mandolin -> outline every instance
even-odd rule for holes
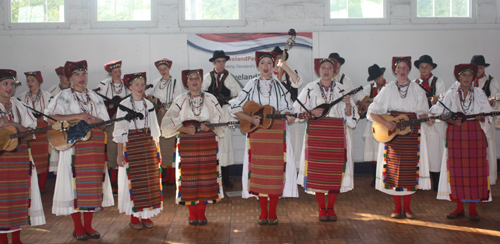
[[[240,122],[238,121],[232,121],[224,123],[217,123],[201,122],[196,120],[189,120],[183,122],[183,126],[187,127],[188,126],[192,125],[195,126],[197,132],[201,131],[201,125],[204,123],[205,123],[205,126],[210,127],[208,128],[227,126],[232,127],[234,127],[240,124]]]
[[[261,106],[253,101],[247,101],[243,107],[243,112],[253,117],[253,116],[257,115],[257,116],[261,117],[259,127],[250,122],[245,120],[240,120],[240,130],[244,133],[250,133],[260,128],[268,129],[274,127],[274,119],[285,118],[288,116],[295,117],[301,119],[309,119],[313,118],[311,114],[307,113],[283,114],[276,114],[274,108],[269,105],[265,105]]]
[[[395,117],[385,114],[380,116],[386,121],[395,122],[397,126],[392,130],[390,130],[384,125],[376,121],[373,122],[372,128],[372,132],[375,139],[379,142],[385,143],[390,141],[394,139],[398,135],[406,135],[410,134],[413,130],[413,125],[419,123],[428,121],[432,119],[439,119],[444,121],[453,115],[450,113],[444,113],[444,114],[437,116],[413,120],[406,115],[405,114],[401,114]]]
[[[331,108],[338,103],[342,101],[344,97],[348,95],[352,95],[364,89],[362,88],[364,87],[360,86],[359,87],[352,90],[345,94],[341,97],[337,99],[330,103],[325,103],[318,106],[313,109],[323,108],[323,112],[321,116],[312,119],[313,121],[317,121],[323,118],[329,114]]]
[[[52,130],[60,130],[63,128],[68,128],[69,124],[66,122],[62,123],[59,123],[49,126],[32,129],[24,132],[18,132],[14,126],[10,125],[3,127],[0,131],[0,151],[10,151],[14,150],[18,148],[20,144],[20,138],[37,133]]]
[[[365,96],[360,102],[366,104],[367,107],[372,103],[374,98],[370,98],[369,96]],[[360,118],[364,118],[366,117],[367,109],[361,108],[359,105],[358,108],[358,113],[360,116]]]
[[[68,126],[63,130],[49,130],[47,135],[50,145],[54,148],[58,150],[64,150],[69,148],[78,141],[87,141],[91,136],[91,130],[94,128],[114,123],[119,121],[124,120],[130,121],[136,118],[143,119],[143,113],[128,113],[125,117],[113,119],[93,124],[89,124],[82,120],[74,120],[66,122]]]

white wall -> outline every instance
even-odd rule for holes
[[[91,4],[90,0],[66,0],[70,3],[69,20],[69,29],[20,29],[7,24],[4,19],[5,0],[1,0],[0,8],[0,68],[14,69],[19,72],[18,78],[24,83],[23,71],[41,70],[45,81],[42,88],[48,88],[57,82],[54,68],[63,65],[66,60],[75,61],[85,59],[89,62],[89,88],[95,88],[98,82],[106,77],[103,64],[112,60],[123,59],[123,73],[146,71],[150,80],[159,77],[152,62],[165,57],[174,60],[172,74],[180,78],[180,71],[188,67],[188,51],[185,33],[279,32],[287,32],[291,27],[299,31],[313,31],[313,57],[327,57],[330,52],[338,52],[347,60],[341,70],[348,75],[356,86],[367,84],[367,67],[375,63],[388,68],[385,77],[389,81],[394,78],[390,71],[391,56],[408,55],[414,60],[425,53],[431,55],[438,66],[433,73],[442,78],[448,86],[453,82],[452,71],[455,64],[469,62],[473,54],[483,54],[491,65],[486,72],[500,79],[500,53],[498,42],[500,38],[500,2],[493,0],[477,0],[474,23],[462,24],[414,24],[411,19],[411,0],[396,0],[388,1],[390,23],[381,25],[324,25],[325,0],[246,0],[246,27],[200,27],[180,28],[178,22],[178,0],[157,0],[157,26],[152,28],[92,28],[90,18]],[[362,161],[362,134],[364,123],[360,123],[355,131],[356,161]],[[414,68],[410,74],[411,79],[418,77],[418,71]],[[19,94],[28,89],[25,85],[16,92]]]

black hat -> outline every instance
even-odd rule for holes
[[[432,65],[434,70],[437,66],[437,64],[433,63],[433,58],[428,55],[422,55],[419,59],[414,61],[414,64],[417,69],[419,69],[420,64],[423,63],[427,63]]]
[[[226,61],[230,59],[230,57],[226,55],[224,51],[222,50],[215,50],[213,54],[213,57],[208,60],[211,62],[212,62],[217,59],[220,58],[225,58],[226,60]]]
[[[273,52],[277,54],[276,56],[279,55],[283,55],[283,51],[279,46],[275,46],[275,48],[270,52]],[[286,57],[285,61],[288,60],[289,56],[289,55],[288,51]]]
[[[368,76],[367,81],[371,81],[377,78],[383,74],[385,74],[384,73],[386,69],[385,67],[380,68],[376,63],[368,68],[369,78]]]
[[[338,53],[331,53],[328,58],[332,58],[336,60],[342,65],[345,63],[345,59],[341,57],[340,57]]]
[[[483,66],[487,67],[491,65],[487,63],[485,63],[485,59],[483,55],[474,55],[471,60],[471,63],[475,64],[479,66]]]

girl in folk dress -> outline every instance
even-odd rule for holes
[[[339,192],[346,192],[353,189],[353,180],[354,162],[351,156],[351,138],[347,132],[347,127],[354,128],[359,117],[354,102],[349,95],[343,98],[341,102],[331,108],[326,117],[317,121],[309,120],[307,125],[302,153],[298,183],[303,186],[307,193],[316,195],[319,207],[319,221],[336,221],[337,217],[334,210],[334,203]],[[321,78],[306,85],[297,99],[316,117],[320,117],[323,113],[323,108],[313,109],[321,104],[330,103],[343,96],[346,91],[343,85],[332,80],[333,75],[337,66],[335,59],[314,59],[315,72]],[[296,101],[294,107],[296,112],[303,113],[307,111]],[[328,194],[328,205],[325,204],[325,194]]]
[[[115,205],[107,171],[105,152],[105,134],[101,128],[92,128],[90,140],[76,142],[73,146],[65,150],[61,149],[54,194],[52,212],[56,215],[71,215],[74,223],[74,237],[78,240],[99,239],[101,234],[92,228],[93,213],[106,207]],[[66,62],[64,69],[65,76],[71,81],[71,87],[60,92],[51,102],[45,112],[58,121],[84,120],[88,125],[110,120],[102,99],[94,92],[86,88],[87,76],[87,62],[83,60],[78,62]],[[82,226],[81,212],[84,216],[84,223]]]
[[[247,135],[247,142],[245,146],[245,154],[243,168],[242,187],[242,195],[244,199],[253,196],[258,196],[261,209],[261,213],[257,223],[261,225],[269,224],[275,226],[278,222],[276,210],[279,197],[298,197],[298,190],[296,182],[296,169],[293,148],[290,142],[290,135],[287,122],[291,123],[295,121],[294,117],[288,116],[286,120],[282,119],[275,119],[274,128],[265,129],[261,128]],[[249,81],[237,97],[230,101],[231,108],[230,112],[241,120],[246,120],[257,126],[260,124],[261,117],[257,116],[252,116],[243,112],[243,105],[248,101],[253,101],[260,105],[269,105],[281,113],[288,113],[293,111],[293,104],[288,91],[283,87],[282,83],[272,77],[272,72],[275,62],[275,53],[259,51],[255,53],[256,64],[260,72],[260,76]],[[270,204],[268,212],[268,197]]]
[[[0,217],[0,244],[7,244],[8,240],[7,233],[12,233],[12,244],[18,244],[22,243],[20,239],[21,226],[30,224],[31,226],[35,226],[45,224],[45,219],[41,200],[37,182],[37,172],[36,167],[30,160],[28,152],[28,141],[22,139],[18,148],[11,151],[0,151],[0,200]],[[16,71],[12,70],[2,69],[0,73],[0,134],[3,134],[3,130],[14,127],[17,132],[24,132],[37,126],[37,120],[21,101],[13,97],[14,91],[18,85],[16,82]],[[8,140],[3,138],[2,144]],[[32,138],[31,134],[26,138]]]
[[[175,158],[176,168],[176,203],[182,205],[188,205],[189,211],[189,225],[204,225],[208,223],[205,213],[207,203],[215,203],[224,197],[222,187],[222,180],[220,176],[220,166],[218,161],[216,136],[223,137],[223,131],[220,126],[214,129],[207,127],[204,123],[220,123],[222,116],[222,109],[214,96],[208,93],[202,92],[201,88],[203,72],[201,69],[182,71],[182,82],[189,91],[177,97],[171,107],[167,112],[161,126],[163,137],[176,137],[176,154]],[[194,126],[191,122],[200,122],[200,127]]]
[[[485,135],[491,126],[494,126],[492,117],[480,116],[463,121],[460,119],[454,120],[451,118],[446,121],[450,123],[447,128],[446,147],[442,161],[441,172],[437,198],[443,200],[449,200],[457,202],[457,206],[456,210],[449,214],[446,218],[454,219],[464,215],[464,203],[469,201],[469,219],[476,221],[480,219],[476,211],[476,202],[491,200],[490,184],[489,177],[489,164],[487,158],[488,143]],[[455,78],[461,83],[459,87],[453,87],[445,93],[441,103],[437,103],[430,109],[431,113],[438,115],[449,111],[462,113],[466,115],[488,113],[492,111],[486,95],[482,89],[478,87],[473,87],[472,83],[476,77],[478,68],[476,64],[460,64],[455,66],[454,71]]]
[[[416,192],[417,188],[423,190],[430,190],[429,166],[428,162],[426,138],[425,131],[420,130],[420,125],[414,125],[412,133],[403,136],[399,135],[389,142],[385,143],[380,143],[377,164],[377,171],[375,188],[385,193],[393,196],[395,204],[395,209],[390,216],[396,218],[400,218],[403,210],[406,218],[414,219],[415,215],[410,208],[412,194]],[[401,114],[405,114],[413,119],[420,118],[427,118],[428,108],[427,99],[424,91],[415,83],[410,81],[408,77],[411,67],[411,57],[393,57],[392,64],[392,71],[397,76],[397,80],[389,83],[375,98],[373,102],[368,109],[367,118],[372,121],[376,121],[391,130],[396,127],[396,123],[383,120],[381,115],[389,113],[393,116]],[[401,205],[401,196],[403,196],[404,210]],[[433,124],[433,121],[428,121],[429,126]]]
[[[30,107],[38,111],[43,113],[53,96],[48,91],[42,91],[40,87],[43,82],[41,71],[32,71],[30,72],[25,72],[28,86],[30,90],[20,95],[19,98]],[[34,134],[36,138],[30,142],[30,150],[33,160],[37,167],[37,171],[39,182],[39,188],[42,194],[45,192],[45,185],[49,169],[49,151],[50,147],[47,138],[47,132],[42,132]],[[41,114],[35,114],[37,121],[37,126],[40,127],[48,126],[48,123],[46,122]]]
[[[141,119],[137,118],[131,121],[122,120],[116,123],[113,134],[114,140],[118,146],[118,152],[117,161],[119,166],[118,179],[118,207],[119,211],[131,216],[131,221],[129,225],[134,229],[153,228],[155,224],[149,219],[162,211],[162,191],[160,175],[160,165],[161,161],[158,144],[160,135],[160,131],[156,117],[153,104],[148,100],[143,97],[146,85],[146,72],[129,74],[125,75],[123,79],[126,88],[132,90],[132,95],[128,98],[124,99],[120,104],[131,109],[137,113],[142,113],[144,117]],[[124,117],[127,113],[119,109],[117,113],[117,118]]]

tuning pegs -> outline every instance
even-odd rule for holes
[[[296,32],[293,28],[289,30],[288,33],[288,34],[292,36],[296,36]]]

